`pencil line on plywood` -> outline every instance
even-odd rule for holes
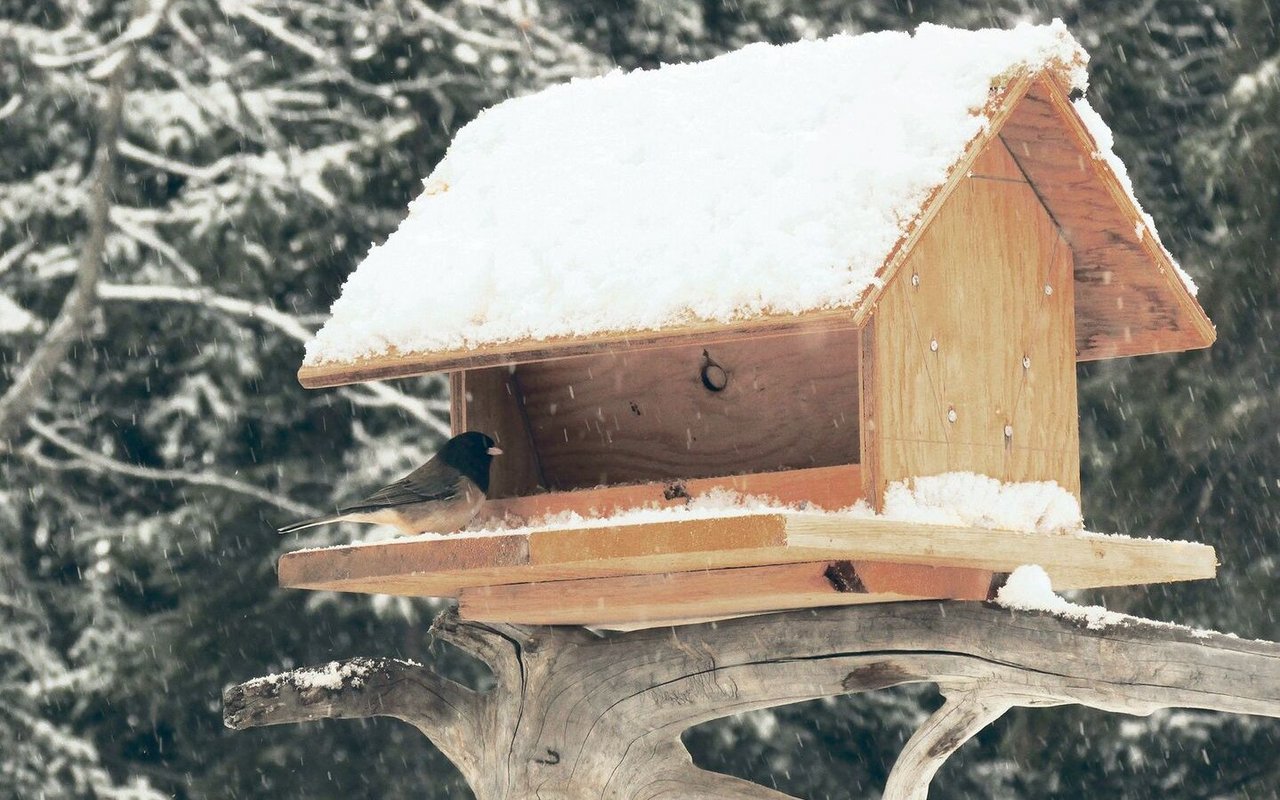
[[[933,365],[930,361],[930,355],[925,355],[922,359],[927,377],[929,381],[930,389],[935,401],[935,412],[939,412],[946,406],[939,390],[939,383],[935,378],[933,372]],[[903,289],[906,299],[905,303],[911,320],[911,329],[917,342],[917,346],[923,350],[929,349],[920,334],[914,301],[911,291]],[[948,429],[946,425],[942,425],[942,430],[944,434],[944,443],[949,443]],[[935,357],[940,358],[941,356],[934,353]],[[894,279],[900,280],[900,276]]]
[[[1021,179],[999,176],[976,174],[971,174],[965,177],[973,179],[986,180],[1011,183],[1022,185],[1028,184],[1028,181]]]
[[[885,441],[892,441],[910,444],[928,444],[943,445],[950,444],[971,447],[984,447],[994,449],[1003,449],[1003,445],[986,442],[974,442],[958,441],[952,442],[923,438],[885,437]],[[1010,449],[1032,452],[1055,453],[1067,453],[1063,449],[1047,447],[1041,448],[1015,445]]]

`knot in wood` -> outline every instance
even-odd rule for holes
[[[867,593],[867,589],[857,572],[852,562],[847,560],[831,562],[824,572],[824,576],[835,590],[842,593]]]
[[[707,390],[713,392],[721,392],[727,387],[728,379],[727,371],[719,364],[711,358],[708,351],[704,349],[703,356],[705,360],[700,373],[702,383]]]

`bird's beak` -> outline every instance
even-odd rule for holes
[[[487,453],[492,456],[502,455],[503,451],[501,448],[495,446],[487,448]]]

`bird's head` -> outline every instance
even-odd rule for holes
[[[490,468],[493,457],[502,453],[494,439],[484,433],[468,431],[451,438],[441,449],[439,456],[445,464],[456,469],[471,480],[484,492],[488,493]]]

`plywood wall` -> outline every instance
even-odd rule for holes
[[[454,374],[454,430],[479,429],[497,437],[507,452],[495,462],[493,497],[525,496],[540,490],[561,491],[631,483],[693,479],[854,464],[859,461],[858,330],[846,329],[636,351],[626,350],[505,367],[477,369]],[[711,359],[718,392],[706,387],[701,376]]]
[[[873,497],[880,497],[886,484],[912,476],[962,470],[982,473],[1008,481],[1054,480],[1079,495],[1079,456],[1071,250],[1003,144],[996,141],[949,198],[880,299],[866,335],[867,379],[864,385],[866,469]]]
[[[857,330],[759,338],[643,351],[623,351],[519,366],[516,375],[548,488],[560,490],[642,481],[698,478],[848,464],[858,461]],[[710,391],[701,379],[708,357],[721,369],[714,377],[725,381],[721,391]]]
[[[1079,361],[1191,349],[1209,346],[1216,338],[1212,324],[1176,275],[1173,262],[1106,162],[1093,157],[1097,145],[1072,107],[1066,91],[1049,78],[1035,81],[998,133],[1016,163],[1027,174],[1075,255],[1076,350]]]

